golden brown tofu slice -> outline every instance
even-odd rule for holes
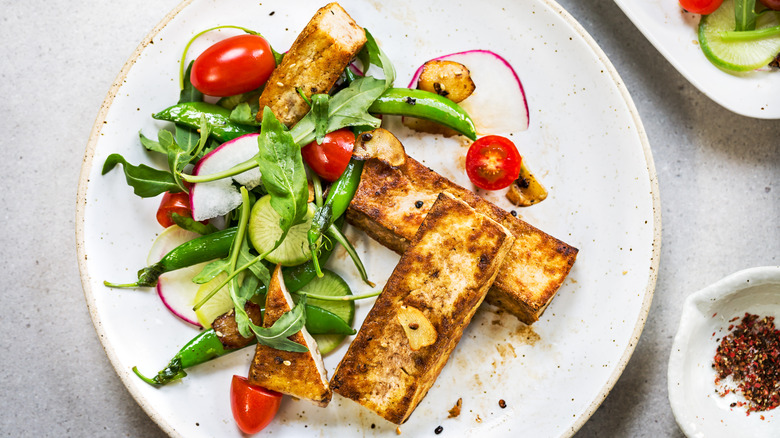
[[[302,353],[284,351],[260,344],[257,345],[255,355],[249,371],[249,382],[261,387],[311,401],[323,407],[329,403],[333,395],[328,385],[327,374],[315,340],[311,336],[305,328],[288,338],[307,347],[310,351]],[[280,266],[276,266],[267,293],[263,327],[269,327],[294,306],[293,300],[285,287]]]
[[[330,384],[334,392],[351,399],[397,425],[405,422],[434,383],[494,280],[500,265],[510,249],[514,238],[504,227],[447,193],[441,193],[406,250],[337,369]]]
[[[328,93],[351,60],[355,57],[366,42],[365,33],[338,3],[333,2],[325,6],[318,11],[299,35],[279,65],[271,75],[259,99],[258,121],[262,118],[263,107],[268,106],[282,123],[290,127],[299,121],[309,110],[309,106],[298,93],[298,88],[308,97],[314,94]]]
[[[530,225],[426,167],[407,155],[405,160],[399,161],[394,157],[392,166],[380,157],[366,159],[359,187],[347,211],[347,220],[364,231],[381,244],[399,253],[406,249],[439,193],[446,191],[464,201],[476,210],[506,227],[517,238],[485,300],[511,313],[527,324],[537,321],[551,301],[567,276],[576,258],[578,250]],[[361,136],[356,145],[357,150],[381,150],[388,149],[380,146],[366,147],[361,144],[366,137]],[[389,132],[382,130],[381,135],[372,135],[370,141],[388,138]]]

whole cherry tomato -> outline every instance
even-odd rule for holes
[[[491,135],[480,138],[471,145],[466,155],[466,171],[471,181],[478,187],[488,190],[498,190],[509,186],[519,175],[522,159],[513,142],[504,137]]]
[[[206,95],[224,97],[255,90],[267,81],[276,65],[272,50],[268,42],[261,36],[248,34],[235,36],[218,42],[208,48],[198,56],[193,65],[191,73],[191,81],[194,87]]]
[[[341,129],[330,133],[325,136],[322,144],[317,144],[316,140],[303,147],[301,151],[303,158],[315,173],[324,179],[330,181],[336,180],[344,171],[351,158],[356,136],[348,129]]]
[[[247,434],[254,434],[259,432],[269,424],[275,416],[279,408],[282,396],[282,394],[249,383],[248,379],[242,376],[234,375],[231,384],[231,407],[234,418],[240,430]]]
[[[711,13],[718,9],[723,2],[723,0],[679,0],[681,7],[688,11],[693,13],[706,15]]]
[[[173,193],[167,192],[163,196],[161,203],[157,211],[156,216],[158,223],[162,226],[166,228],[174,224],[173,220],[171,217],[172,213],[176,213],[181,216],[192,217],[192,212],[190,206],[189,194],[182,192]]]
[[[767,7],[774,10],[780,10],[780,0],[761,0],[759,1]]]

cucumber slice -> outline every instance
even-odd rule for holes
[[[302,292],[319,295],[334,296],[339,296],[352,295],[351,290],[346,282],[331,270],[323,269],[323,277],[316,277],[303,288]],[[354,301],[326,301],[313,298],[307,298],[307,304],[319,307],[329,311],[340,317],[351,326],[354,322],[355,308]],[[313,335],[317,343],[321,354],[326,354],[332,351],[339,346],[346,337],[346,335],[335,334]],[[297,300],[297,296],[293,295]]]
[[[263,254],[271,249],[283,233],[279,226],[280,216],[272,207],[270,201],[270,195],[266,195],[258,200],[253,207],[250,216],[248,228],[249,239],[257,252]],[[266,256],[266,260],[276,264],[281,264],[285,266],[296,266],[311,259],[311,253],[308,243],[307,236],[315,210],[310,203],[305,222],[292,227],[283,241],[276,249]]]
[[[733,71],[748,71],[767,66],[780,52],[780,35],[749,41],[736,41],[726,42],[721,39],[720,32],[733,31],[736,25],[734,0],[725,0],[721,6],[713,13],[702,17],[699,27],[699,40],[701,48],[705,55],[712,63],[721,68]],[[779,25],[780,21],[775,13],[763,13],[757,17],[756,29],[760,29]]]

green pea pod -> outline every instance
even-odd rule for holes
[[[369,113],[407,116],[425,119],[433,121],[455,130],[471,139],[476,141],[476,129],[470,116],[459,106],[450,100],[437,94],[422,90],[402,88],[390,88],[381,95],[369,108]]]
[[[359,184],[364,162],[352,159],[348,164],[341,176],[333,183],[323,206],[319,207],[316,212],[310,229],[307,236],[310,248],[313,253],[317,254],[322,243],[321,237],[324,232],[329,229],[336,219],[340,218],[344,214],[356,191]],[[324,276],[316,259],[313,259],[315,271],[319,277]]]
[[[241,349],[227,349],[221,342],[214,329],[208,329],[198,334],[191,340],[172,358],[167,366],[150,379],[142,374],[134,366],[133,371],[139,378],[152,385],[163,385],[187,376],[185,369]],[[357,332],[346,322],[338,316],[331,312],[316,306],[306,305],[306,327],[310,334],[332,334],[353,335]],[[255,344],[257,340],[253,338],[247,346]]]
[[[258,132],[256,127],[242,125],[235,123],[230,120],[230,115],[231,111],[218,105],[202,102],[188,102],[175,105],[152,115],[153,119],[169,121],[196,129],[200,128],[200,120],[202,115],[205,115],[210,131],[210,135],[219,141],[223,142],[237,138],[244,135]]]
[[[109,287],[150,287],[155,286],[160,275],[175,270],[205,262],[226,257],[229,252],[237,231],[237,227],[232,227],[193,239],[180,245],[169,252],[158,262],[138,271],[138,281],[130,284],[117,284],[104,281],[105,285]]]

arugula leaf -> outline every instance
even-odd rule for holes
[[[159,144],[159,142],[150,139],[144,136],[142,132],[139,131],[139,135],[140,141],[143,147],[147,150],[152,152],[156,152],[164,154],[167,154],[167,150]]]
[[[291,226],[301,222],[307,213],[308,185],[300,149],[289,132],[277,119],[269,108],[265,106],[262,122],[261,132],[258,138],[258,144],[259,152],[256,158],[264,187],[271,196],[271,205],[280,216],[280,227],[283,231],[282,240]]]
[[[229,117],[230,121],[240,124],[254,126],[260,126],[261,124],[256,119],[256,109],[253,109],[249,103],[243,102],[235,106],[235,107],[231,112]]]
[[[315,132],[315,136],[318,144],[321,144],[327,132],[328,122],[329,102],[330,96],[326,94],[316,94],[312,96],[310,113],[311,112],[314,120]]]
[[[182,191],[171,173],[152,168],[143,164],[136,166],[129,164],[122,155],[114,153],[108,156],[104,164],[102,171],[102,175],[106,174],[118,164],[122,163],[127,183],[134,189],[134,193],[139,196],[144,198],[153,197],[165,192],[169,192],[173,193]]]
[[[186,70],[184,78],[183,89],[181,90],[179,99],[178,103],[199,102],[203,101],[204,95],[198,90],[194,87],[190,80],[191,72],[194,61],[191,61]]]
[[[252,263],[248,269],[252,274],[266,285],[270,284],[270,278],[271,274],[268,268],[262,263]],[[249,245],[245,240],[240,249],[239,254],[237,259],[237,263],[240,267],[253,261],[256,257],[250,253]]]
[[[292,341],[287,338],[298,332],[304,327],[306,318],[305,305],[306,297],[302,296],[300,301],[288,312],[284,313],[271,327],[267,328],[257,326],[247,319],[248,324],[251,328],[257,338],[258,343],[280,350],[295,352],[305,352],[309,350],[305,346]],[[237,312],[236,320],[238,323],[239,317]]]
[[[204,284],[216,278],[219,274],[224,272],[227,273],[230,268],[230,261],[228,257],[210,262],[195,276],[191,280],[197,284]]]
[[[161,130],[158,135],[158,140],[161,146],[165,147],[167,151],[169,168],[177,185],[180,187],[181,191],[187,191],[181,178],[181,173],[189,161],[188,160],[189,154],[178,145],[170,132],[166,130]]]
[[[735,11],[736,31],[748,31],[755,30],[756,25],[755,0],[735,0]]]

